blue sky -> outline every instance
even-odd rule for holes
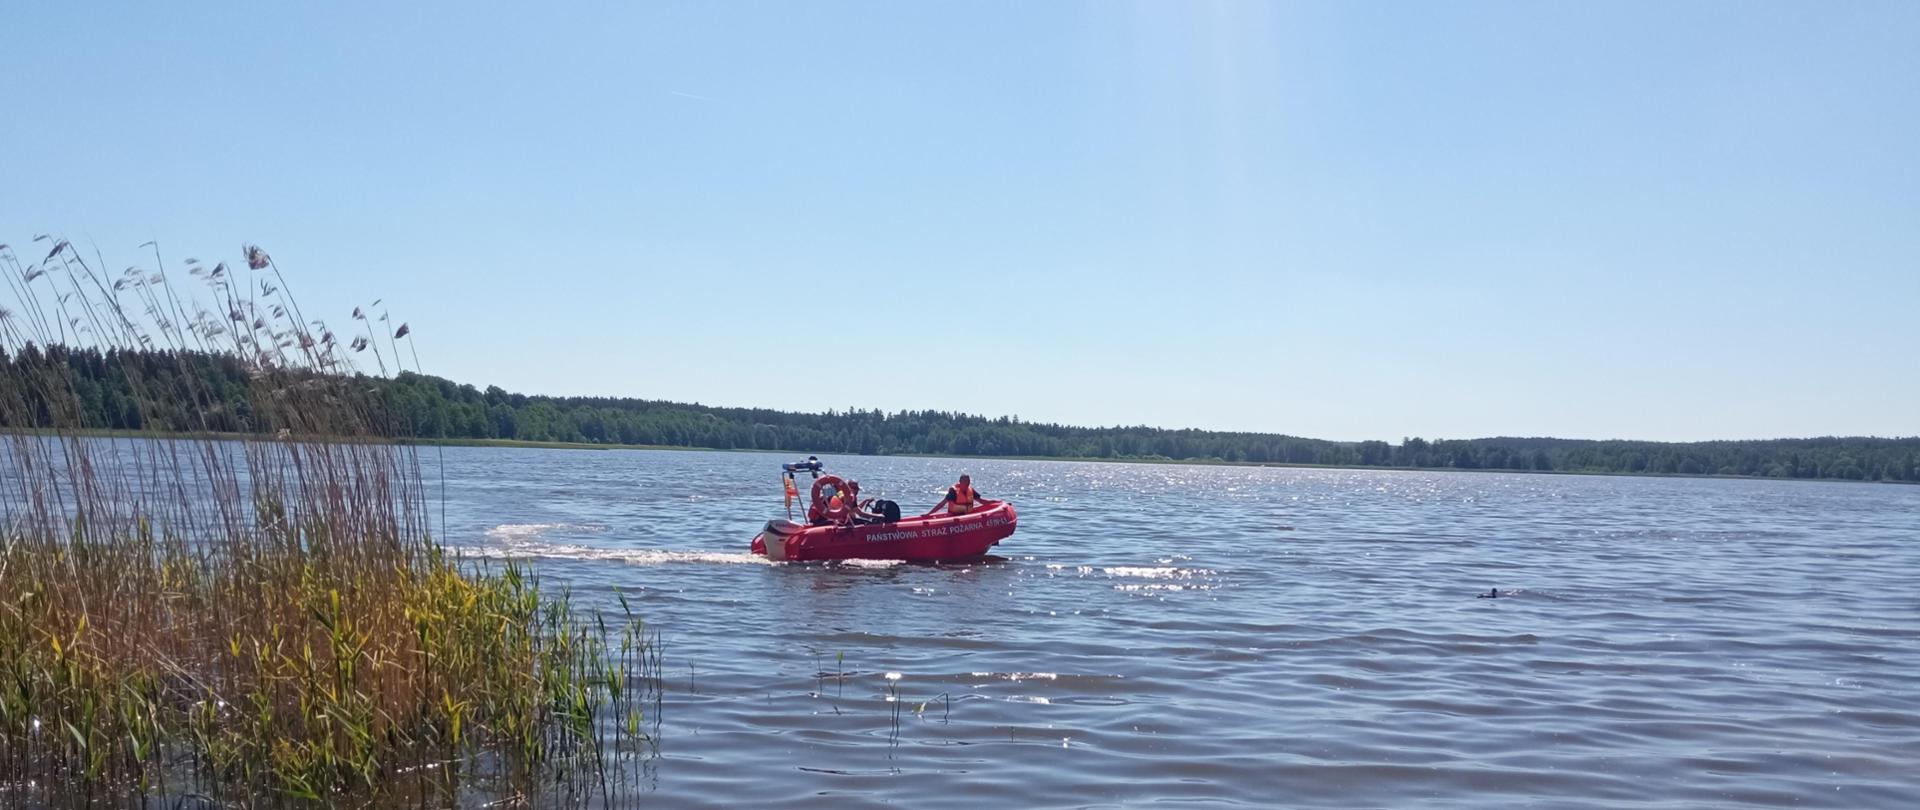
[[[56,231],[130,265],[152,238],[173,258],[237,258],[241,242],[260,242],[282,263],[307,312],[345,313],[377,297],[415,328],[429,372],[525,392],[616,395],[789,408],[938,408],[1050,421],[1263,430],[1338,439],[1512,435],[1670,439],[1920,433],[1920,3],[773,3],[526,6],[450,3],[10,5],[0,75],[0,242]]]

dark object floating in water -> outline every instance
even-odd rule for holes
[[[1477,594],[1477,598],[1499,598],[1499,593],[1496,587],[1487,593],[1481,594]]]

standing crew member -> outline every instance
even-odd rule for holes
[[[973,488],[968,474],[961,474],[957,484],[949,488],[944,499],[925,514],[930,515],[940,510],[943,506],[947,508],[947,514],[951,516],[963,515],[972,512],[982,504],[989,502]]]

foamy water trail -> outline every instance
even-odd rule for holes
[[[542,536],[555,531],[564,531],[582,533],[596,533],[605,531],[606,526],[598,524],[534,523],[536,524],[501,524],[487,530],[486,535],[489,539],[504,545],[515,546],[532,543],[539,540]]]
[[[681,563],[778,565],[763,557],[742,551],[638,549],[615,548],[549,541],[547,535],[597,534],[608,530],[603,524],[532,523],[499,525],[485,531],[489,543],[458,549],[463,553],[480,557],[506,559],[553,559],[620,562],[635,565],[660,565]],[[1137,584],[1132,580],[1176,581],[1214,578],[1219,573],[1211,569],[1174,566],[1099,566],[1050,563],[1045,566],[1049,576],[1099,577],[1118,581],[1114,588],[1127,591],[1159,591],[1212,590],[1212,584]],[[851,559],[832,561],[827,565],[852,568],[883,569],[905,564],[900,560]]]
[[[485,531],[489,543],[458,548],[461,553],[472,556],[499,559],[549,559],[620,562],[635,565],[659,565],[681,563],[783,565],[746,551],[637,549],[614,548],[550,541],[544,538],[551,534],[564,535],[593,534],[606,531],[606,526],[597,524],[534,523],[530,524],[501,524]],[[853,568],[882,569],[903,565],[903,561],[887,560],[847,559],[828,562],[826,565]]]
[[[553,559],[618,562],[635,565],[660,565],[682,563],[715,564],[775,564],[763,557],[744,551],[733,552],[701,550],[624,549],[549,542],[542,537],[551,533],[594,533],[605,531],[606,527],[594,524],[503,524],[488,530],[486,534],[491,543],[461,548],[460,552],[473,556],[502,559]]]

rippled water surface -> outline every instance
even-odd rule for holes
[[[448,534],[473,553],[534,559],[544,579],[593,600],[621,589],[663,634],[670,680],[648,806],[985,807],[1187,806],[1733,806],[1920,807],[1920,487],[1826,483],[875,458],[828,458],[829,468],[917,513],[963,470],[987,496],[1014,500],[1022,520],[994,562],[953,565],[773,565],[744,553],[759,524],[781,510],[776,457],[753,453],[445,449]]]

